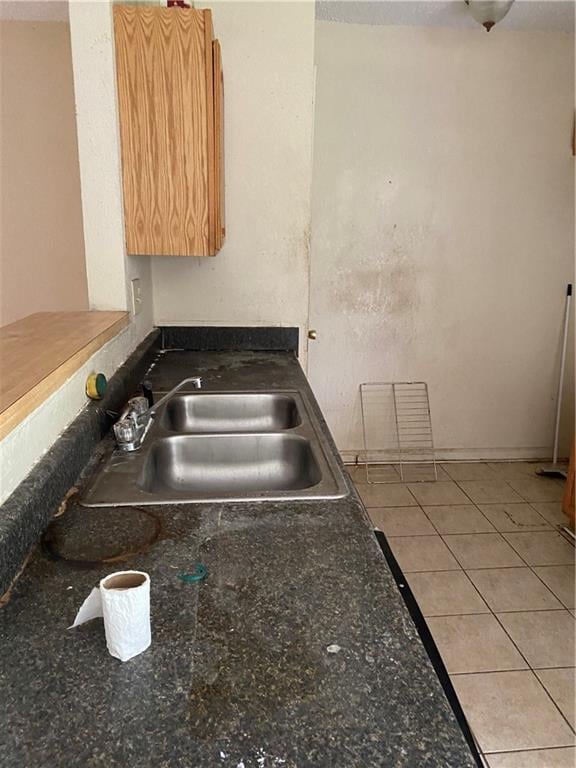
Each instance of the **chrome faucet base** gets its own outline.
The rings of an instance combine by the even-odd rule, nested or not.
[[[202,385],[202,377],[196,376],[187,378],[182,381],[156,403],[149,407],[146,397],[137,397],[130,399],[119,419],[113,427],[118,449],[124,452],[135,451],[140,447],[153,420],[158,409],[186,385],[191,384],[195,389],[200,389]]]

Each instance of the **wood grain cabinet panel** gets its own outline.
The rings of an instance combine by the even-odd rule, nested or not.
[[[222,246],[225,234],[224,221],[224,97],[221,49],[218,39],[212,42],[213,50],[214,94],[214,125],[215,147],[214,155],[215,169],[215,190],[214,203],[215,207],[214,214],[216,248],[218,249]]]
[[[214,53],[211,11],[147,6],[114,5],[114,20],[123,181],[126,241],[128,253],[140,255],[193,256],[213,256],[222,245],[222,223],[216,216],[221,209],[222,152],[216,124],[222,113],[220,100],[216,109],[214,79]]]

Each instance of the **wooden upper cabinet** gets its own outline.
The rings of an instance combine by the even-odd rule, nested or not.
[[[223,243],[223,94],[220,46],[213,38],[211,11],[153,6],[114,5],[114,20],[126,238],[128,253],[141,255],[192,256],[213,256]]]
[[[220,44],[218,40],[214,40],[212,44],[213,48],[214,98],[214,118],[215,152],[214,160],[215,164],[215,214],[216,248],[220,248],[223,242],[225,233],[224,222],[224,98],[222,65]]]

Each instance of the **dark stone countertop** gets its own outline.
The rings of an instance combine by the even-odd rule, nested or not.
[[[348,497],[333,501],[239,503],[86,509],[70,496],[64,514],[53,521],[43,545],[36,550],[0,613],[0,697],[3,721],[0,739],[1,765],[22,768],[73,766],[137,768],[307,768],[311,766],[417,768],[466,768],[475,764],[352,485]],[[84,598],[103,575],[126,567],[147,571],[151,578],[152,647],[124,664],[107,654],[101,619],[67,630]],[[202,374],[205,389],[308,389],[297,361],[290,354],[169,352],[162,355],[150,374],[155,390],[165,390],[187,375]],[[177,575],[200,561],[208,567],[209,577],[200,584],[181,583]],[[86,474],[111,445],[105,439]],[[341,647],[337,654],[326,651],[332,643]]]

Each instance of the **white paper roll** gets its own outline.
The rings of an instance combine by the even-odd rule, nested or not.
[[[80,608],[72,626],[77,626],[97,617],[103,617],[107,646],[111,655],[123,661],[127,661],[147,649],[151,643],[150,610],[150,579],[147,573],[136,571],[122,571],[111,574],[100,581],[99,586],[93,589]]]

